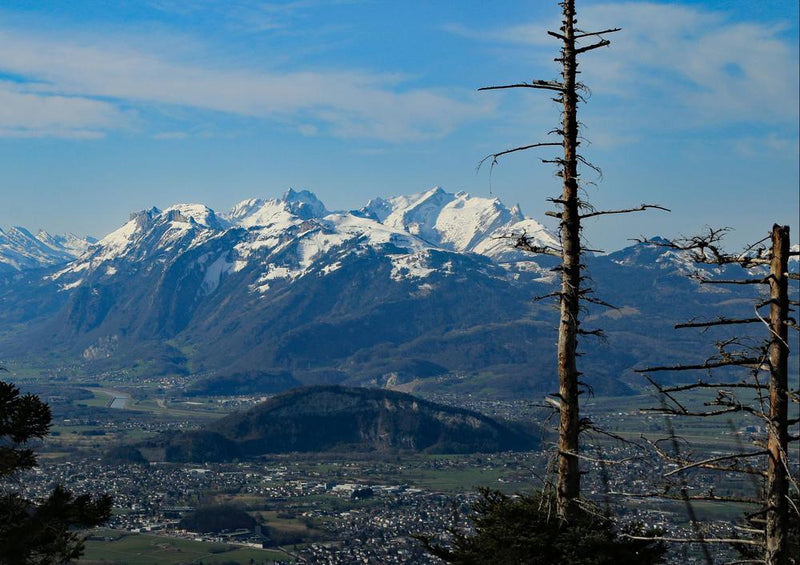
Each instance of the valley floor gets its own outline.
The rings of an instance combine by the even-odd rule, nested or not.
[[[40,468],[24,476],[21,484],[28,497],[43,496],[54,483],[61,483],[78,493],[110,492],[115,498],[114,516],[104,528],[92,533],[83,562],[143,564],[212,563],[408,563],[431,564],[440,562],[423,551],[413,535],[433,536],[446,543],[448,528],[467,528],[469,507],[481,486],[514,494],[541,486],[548,476],[549,452],[454,455],[394,454],[316,454],[275,456],[256,461],[200,465],[156,463],[141,464],[110,460],[103,455],[120,442],[146,438],[162,430],[191,429],[259,399],[196,399],[189,403],[132,391],[125,407],[109,407],[124,393],[89,387],[79,394],[63,390],[50,395],[55,404],[54,435],[44,442]],[[653,493],[655,479],[669,468],[630,444],[602,435],[586,436],[586,457],[622,462],[614,466],[586,460],[583,489],[601,508],[608,504],[626,520],[638,520],[676,534],[692,533],[683,502],[657,497],[641,499],[618,496],[614,493]],[[625,440],[664,433],[664,419],[639,412],[653,399],[643,397],[597,398],[586,403],[587,412],[605,429]],[[238,505],[265,526],[260,530],[215,533],[189,532],[179,526],[180,518],[196,509],[221,504]],[[748,441],[747,430],[729,421],[721,426],[675,422],[677,431],[715,450]],[[452,397],[437,397],[442,401],[522,422],[543,420],[531,402],[474,401]],[[725,536],[746,508],[729,504],[699,503],[692,505],[708,536]],[[753,493],[753,485],[738,478],[700,473],[691,478],[694,492]],[[695,548],[674,548],[674,557],[686,563],[701,562]]]

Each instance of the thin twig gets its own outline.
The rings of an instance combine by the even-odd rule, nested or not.
[[[487,160],[492,159],[492,167],[497,164],[497,159],[501,156],[512,153],[539,147],[554,146],[562,146],[562,143],[550,142],[540,142],[542,143],[537,143],[505,150],[500,152],[488,155],[481,160],[476,167],[476,173],[479,172],[481,167]]]

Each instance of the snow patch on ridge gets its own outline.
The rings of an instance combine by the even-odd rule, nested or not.
[[[234,265],[233,263],[228,261],[224,255],[219,257],[210,265],[206,269],[202,286],[203,289],[206,294],[210,294],[214,292],[220,284],[223,277],[233,269]]]
[[[75,281],[70,283],[64,284],[59,286],[59,292],[62,292],[70,290],[78,287],[83,283],[83,279],[79,279]]]
[[[393,280],[400,281],[406,279],[419,279],[426,278],[437,270],[429,266],[429,255],[427,251],[420,252],[392,257],[392,266],[391,277]]]

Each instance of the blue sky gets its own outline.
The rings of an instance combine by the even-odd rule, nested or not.
[[[475,92],[479,86],[557,77],[556,44],[544,31],[558,27],[556,0],[489,2],[472,0],[413,2],[366,0],[270,2],[227,0],[75,0],[44,2],[4,2],[0,14],[0,225],[101,236],[122,224],[132,211],[181,202],[203,202],[220,212],[249,197],[274,197],[289,187],[312,190],[332,209],[360,208],[371,197],[423,191],[435,185],[521,204],[524,213],[541,220],[560,187],[551,167],[538,161],[553,154],[544,150],[505,157],[492,173],[474,168],[485,154],[547,139],[546,133],[558,124],[558,108],[542,91]],[[585,54],[580,70],[593,95],[580,110],[587,158],[603,169],[602,181],[586,170],[588,198],[599,208],[655,203],[673,210],[588,221],[585,234],[592,246],[613,250],[640,234],[672,236],[697,232],[706,225],[735,227],[729,243],[734,246],[762,237],[774,222],[789,223],[798,240],[798,5],[796,1],[599,2],[579,1],[579,25],[587,30],[621,26],[610,47]]]

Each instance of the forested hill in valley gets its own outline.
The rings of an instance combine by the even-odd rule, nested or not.
[[[432,403],[403,393],[373,389],[323,386],[297,389],[271,399],[245,412],[234,413],[197,431],[171,433],[160,439],[145,442],[141,447],[143,451],[158,460],[190,462],[223,461],[269,454],[296,452],[390,452],[405,451],[435,453],[466,453],[537,449],[540,441],[535,433],[499,423],[479,413]]]
[[[244,201],[225,214],[201,205],[180,204],[161,210],[154,208],[133,214],[128,222],[75,257],[65,255],[29,270],[22,262],[11,264],[0,247],[0,259],[7,267],[0,280],[0,357],[38,369],[73,367],[84,375],[114,370],[136,375],[188,375],[195,383],[192,390],[276,393],[303,384],[342,384],[473,393],[498,398],[552,392],[556,317],[551,301],[534,299],[555,291],[554,258],[515,250],[513,235],[525,234],[540,246],[558,247],[558,239],[542,225],[496,199],[449,193],[437,187],[421,194],[374,200],[358,210],[331,212],[311,192],[290,190],[280,199]],[[586,258],[599,297],[617,308],[592,307],[584,321],[587,329],[604,328],[610,347],[589,337],[583,340],[585,378],[598,394],[624,394],[639,382],[631,369],[640,365],[702,359],[709,353],[693,333],[674,332],[673,324],[691,318],[751,315],[753,289],[702,286],[685,275],[701,268],[676,251],[650,244],[638,244],[610,254]],[[707,274],[727,277],[723,269]]]

